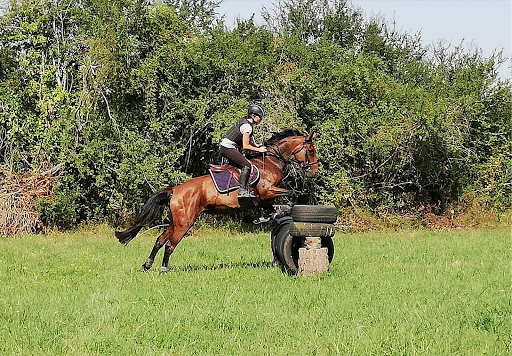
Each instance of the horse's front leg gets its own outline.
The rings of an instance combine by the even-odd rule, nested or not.
[[[260,200],[265,200],[279,197],[288,196],[292,195],[294,193],[292,191],[277,187],[273,186],[270,187],[266,189],[264,189],[259,193]]]

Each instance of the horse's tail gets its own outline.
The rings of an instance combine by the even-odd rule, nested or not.
[[[172,193],[173,187],[168,187],[157,192],[150,197],[144,206],[141,212],[134,222],[131,227],[121,232],[115,232],[115,235],[121,244],[127,244],[135,237],[142,228],[144,226],[152,221],[162,213],[162,209],[166,204],[168,207]]]

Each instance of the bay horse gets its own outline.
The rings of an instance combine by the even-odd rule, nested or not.
[[[177,186],[164,188],[151,196],[145,204],[140,214],[131,226],[124,231],[114,233],[120,243],[127,244],[136,236],[143,226],[147,225],[161,214],[161,208],[168,205],[171,213],[169,227],[157,238],[148,258],[142,266],[144,271],[148,271],[151,267],[158,252],[164,245],[165,247],[160,273],[166,273],[170,255],[201,213],[228,213],[238,209],[247,209],[264,200],[293,194],[292,192],[277,186],[282,179],[285,166],[290,163],[293,156],[306,171],[306,177],[313,177],[319,169],[315,149],[313,143],[316,133],[305,136],[296,130],[286,130],[280,133],[275,134],[263,144],[267,147],[267,152],[250,160],[260,171],[260,178],[254,190],[255,198],[246,198],[238,199],[236,191],[230,194],[222,194],[218,192],[210,176],[206,175],[192,178]]]

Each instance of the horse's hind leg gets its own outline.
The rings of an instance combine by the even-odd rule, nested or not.
[[[169,238],[170,235],[172,235],[174,229],[173,229],[172,225],[169,225],[167,229],[156,239],[155,243],[151,252],[144,264],[142,266],[144,272],[148,271],[151,267],[158,252],[166,243],[166,242]]]
[[[194,222],[192,221],[191,223],[184,225],[180,227],[176,227],[172,235],[168,240],[165,245],[164,255],[162,260],[161,273],[167,273],[167,269],[170,255],[172,254],[177,245],[185,235]]]
[[[155,258],[158,252],[164,244],[160,241],[160,237],[163,235],[160,235],[156,240],[156,241],[152,250],[149,256],[145,262],[142,266],[144,272],[146,272],[151,268]]]
[[[167,269],[170,256],[174,250],[176,246],[171,244],[170,241],[167,241],[165,247],[163,259],[160,273],[167,273]]]

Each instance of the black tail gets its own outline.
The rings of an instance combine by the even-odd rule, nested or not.
[[[115,235],[121,244],[127,244],[135,237],[142,228],[144,226],[152,221],[160,215],[164,206],[169,205],[170,198],[172,194],[172,186],[161,190],[157,192],[148,199],[141,212],[131,227],[121,232],[115,232]]]

